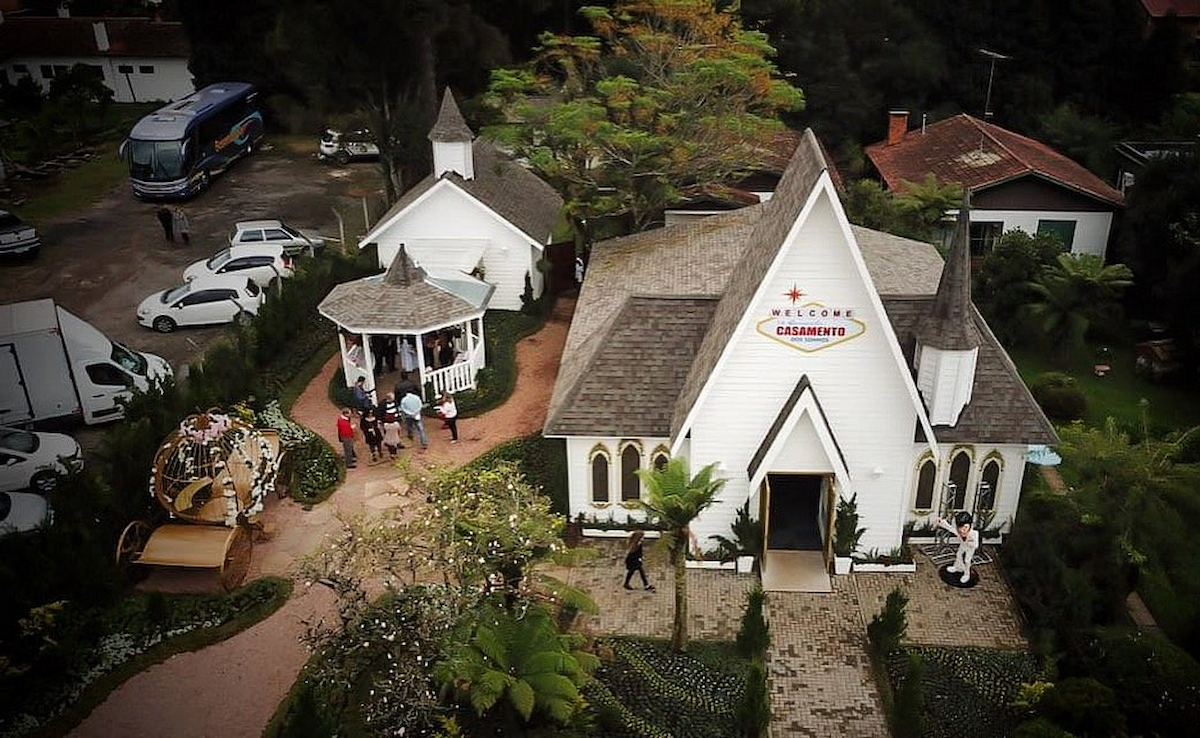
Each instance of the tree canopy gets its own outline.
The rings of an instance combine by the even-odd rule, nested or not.
[[[803,107],[802,93],[779,76],[770,58],[774,52],[764,34],[743,28],[735,9],[720,9],[710,0],[624,0],[613,8],[591,7],[583,9],[595,36],[542,35],[533,63],[524,68],[495,70],[486,100],[503,120],[486,131],[515,151],[564,194],[570,215],[577,220],[618,215],[632,231],[653,224],[686,186],[721,182],[760,162],[773,134],[782,127],[776,115]]]

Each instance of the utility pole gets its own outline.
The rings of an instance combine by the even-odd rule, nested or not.
[[[995,68],[997,60],[1005,61],[1014,58],[1006,55],[980,47],[976,50],[986,57],[990,59],[990,66],[987,90],[985,99],[984,116],[985,121],[989,121],[993,114],[990,108],[990,100],[992,89]]]

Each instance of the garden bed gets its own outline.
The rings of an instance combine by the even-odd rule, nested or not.
[[[888,677],[895,691],[899,692],[902,683],[908,676],[908,654],[916,655],[925,666],[921,684],[923,728],[921,735],[933,738],[957,738],[965,733],[980,738],[1007,738],[1026,717],[1013,704],[1019,694],[1021,684],[1035,682],[1038,674],[1034,657],[1029,652],[978,648],[956,648],[909,646],[892,653],[886,661]]]
[[[732,643],[693,642],[688,653],[672,653],[665,641],[616,638],[599,641],[600,650],[607,655],[593,682],[583,691],[597,711],[603,735],[613,738],[638,738],[673,735],[694,738],[725,738],[739,733],[734,716],[744,690],[748,665],[736,652]]]

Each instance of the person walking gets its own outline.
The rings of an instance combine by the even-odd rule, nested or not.
[[[643,566],[644,553],[643,548],[644,531],[637,530],[630,536],[625,557],[626,574],[623,588],[629,590],[633,589],[630,582],[634,573],[639,573],[645,590],[652,591],[656,588],[648,582]]]
[[[422,406],[422,401],[415,393],[409,392],[400,400],[400,408],[408,438],[412,440],[415,432],[423,450],[427,449],[428,445],[421,412]]]
[[[356,455],[354,442],[355,438],[355,431],[353,422],[351,420],[351,410],[347,407],[343,407],[337,422],[337,427],[338,439],[341,443],[343,448],[345,464],[347,468],[354,468],[356,465]]]
[[[383,431],[380,423],[373,409],[367,409],[360,421],[360,428],[370,453],[372,463],[383,460]]]
[[[390,458],[394,460],[399,450],[404,448],[401,442],[400,435],[401,430],[399,405],[395,402],[394,394],[388,393],[381,406],[383,430],[383,445],[388,451]]]
[[[438,411],[451,433],[452,438],[451,443],[458,443],[457,418],[458,413],[452,392],[443,392],[441,399],[438,406]]]
[[[175,207],[172,212],[174,229],[181,238],[185,245],[190,244],[190,222],[186,213],[181,207]]]
[[[156,210],[156,216],[164,232],[165,239],[169,242],[174,242],[174,233],[173,226],[174,218],[172,212],[165,205]]]

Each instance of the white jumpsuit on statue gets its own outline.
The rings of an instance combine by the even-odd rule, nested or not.
[[[979,545],[979,533],[975,528],[970,529],[965,539],[961,537],[957,529],[951,522],[940,519],[937,524],[960,540],[954,564],[947,569],[953,573],[962,573],[961,582],[965,584],[970,580],[970,569],[974,554]]]

